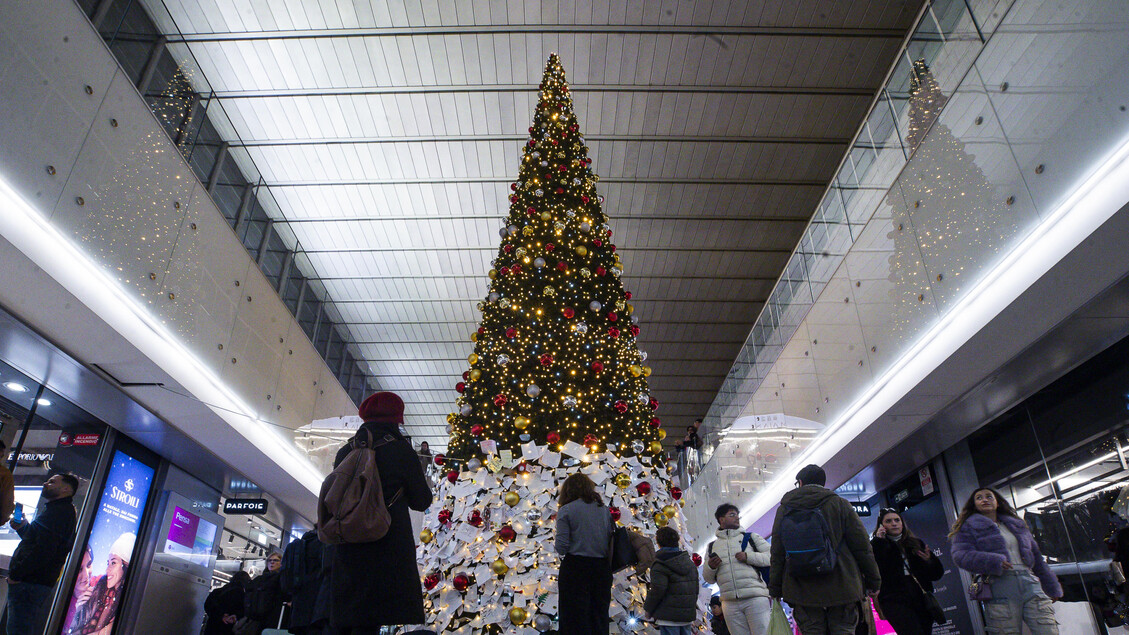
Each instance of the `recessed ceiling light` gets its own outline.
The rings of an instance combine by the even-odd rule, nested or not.
[[[37,401],[38,405],[41,406],[48,407],[52,405],[52,403],[49,399],[43,398],[39,398]]]
[[[16,382],[8,382],[4,384],[4,387],[11,391],[16,392],[27,392],[28,388],[25,386]]]

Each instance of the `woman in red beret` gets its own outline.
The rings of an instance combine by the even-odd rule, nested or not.
[[[421,581],[416,560],[416,545],[408,508],[423,512],[432,503],[432,496],[416,452],[398,429],[403,422],[404,403],[398,395],[390,392],[378,392],[365,399],[358,412],[374,441],[374,452],[391,518],[390,531],[381,539],[373,542],[340,544],[333,547],[331,622],[341,635],[375,634],[384,625],[421,624],[425,622]],[[342,462],[352,449],[353,438],[337,452],[335,467]],[[395,493],[402,490],[402,494],[393,501]]]

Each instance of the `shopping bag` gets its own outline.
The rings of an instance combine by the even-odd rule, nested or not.
[[[769,627],[766,635],[793,635],[793,631],[782,605],[779,600],[772,600],[772,604]]]
[[[869,598],[859,604],[859,619],[856,625],[855,635],[876,635],[877,633],[873,610]]]

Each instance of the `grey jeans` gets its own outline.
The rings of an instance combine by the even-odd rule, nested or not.
[[[794,607],[793,614],[801,635],[854,635],[856,626],[859,619],[859,602],[849,604],[829,607],[808,607],[798,606]]]
[[[1051,600],[1043,593],[1039,579],[1029,570],[1024,568],[1007,571],[1001,576],[994,579],[991,584],[993,599],[984,603],[985,627],[987,633],[994,635],[1020,635],[1022,628],[1025,623],[1033,635],[1059,635]]]

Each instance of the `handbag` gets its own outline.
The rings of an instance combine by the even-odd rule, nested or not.
[[[985,574],[975,574],[971,583],[968,588],[969,598],[974,601],[987,601],[993,599],[991,587],[992,576]]]
[[[261,629],[262,631],[260,622],[245,616],[240,618],[232,627],[232,632],[236,635],[259,635]]]
[[[636,565],[639,561],[638,555],[632,545],[631,538],[628,528],[620,526],[614,529],[611,534],[608,557],[611,573],[616,573],[630,566]]]
[[[939,602],[936,598],[933,593],[927,592],[911,572],[910,576],[917,585],[923,594],[926,608],[935,623],[939,625],[944,624],[948,621],[943,609]]]
[[[766,635],[794,635],[791,625],[780,601],[773,599],[771,602],[771,611],[769,625]]]

